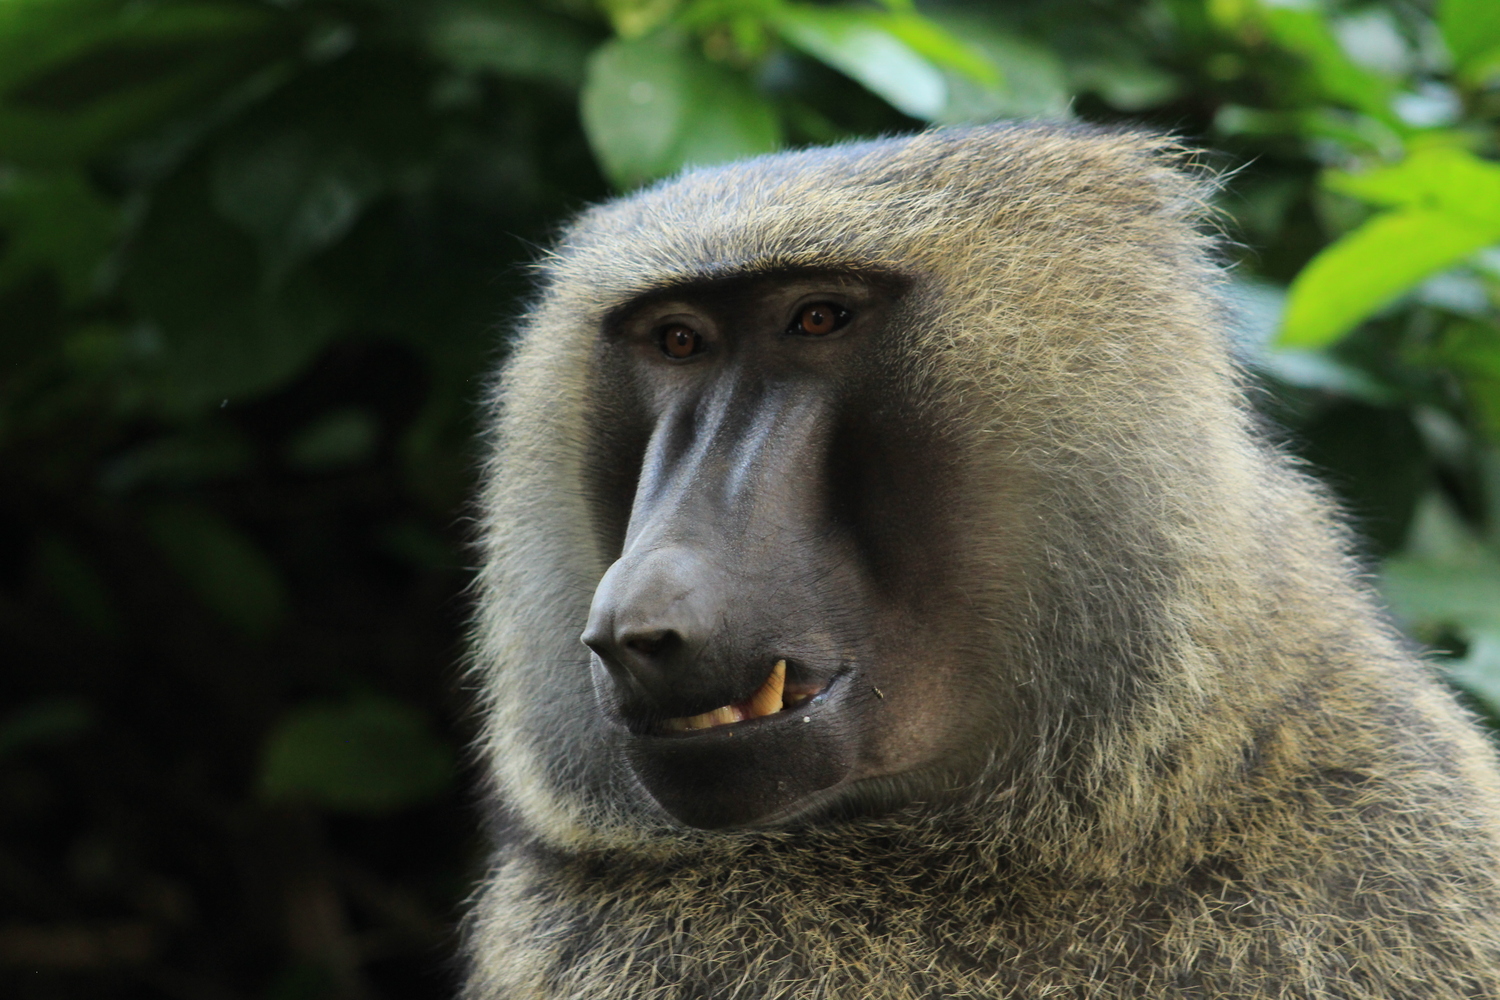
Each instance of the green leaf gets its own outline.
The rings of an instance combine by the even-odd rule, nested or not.
[[[293,467],[309,471],[324,471],[356,465],[368,459],[374,452],[378,443],[379,431],[377,421],[364,409],[346,408],[325,415],[295,435],[287,446],[287,460]]]
[[[1438,23],[1445,42],[1461,75],[1468,76],[1467,72],[1493,60],[1500,55],[1500,4],[1492,0],[1443,0],[1438,12]]]
[[[1470,538],[1468,545],[1445,556],[1426,558],[1396,558],[1387,561],[1382,571],[1381,588],[1396,615],[1408,627],[1434,636],[1444,630],[1457,630],[1470,645],[1466,657],[1446,663],[1449,680],[1478,698],[1495,718],[1500,719],[1500,565],[1489,551]]]
[[[266,135],[250,132],[239,133],[222,143],[216,152],[212,180],[214,204],[223,215],[257,238],[269,273],[276,278],[308,256],[340,239],[353,225],[365,204],[380,188],[380,179],[374,166],[354,145],[329,141],[307,129],[293,128]]]
[[[600,4],[605,10],[619,35],[627,39],[639,38],[659,28],[668,22],[681,4],[681,0],[600,0]]]
[[[1391,87],[1385,79],[1355,63],[1339,43],[1324,15],[1318,10],[1265,5],[1261,14],[1274,39],[1284,47],[1301,56],[1308,62],[1321,89],[1330,98],[1380,117],[1388,117]]]
[[[1071,92],[1062,62],[1048,46],[998,29],[986,18],[971,14],[953,14],[937,12],[943,27],[949,32],[961,36],[968,45],[982,52],[986,60],[998,68],[1002,75],[993,82],[981,82],[968,75],[950,71],[945,74],[949,97],[940,116],[944,123],[983,123],[1002,117],[1039,117],[1066,118],[1070,104]]]
[[[231,523],[205,508],[187,505],[175,505],[156,509],[146,519],[148,531],[169,562],[202,601],[217,617],[250,638],[263,638],[275,632],[284,620],[287,603],[276,569],[269,559]]]
[[[305,267],[274,283],[263,279],[256,245],[243,229],[230,223],[212,204],[204,171],[197,169],[182,172],[156,189],[151,211],[133,241],[121,285],[152,339],[155,350],[141,365],[154,404],[166,414],[180,415],[263,392],[284,383],[311,361],[340,327],[343,312]]]
[[[1500,329],[1493,324],[1471,321],[1456,321],[1448,324],[1434,352],[1435,359],[1441,364],[1458,372],[1478,377],[1490,384],[1500,379]]]
[[[260,776],[260,793],[270,801],[302,801],[333,810],[362,813],[386,812],[421,802],[442,792],[452,781],[453,761],[448,748],[431,735],[422,717],[410,707],[386,699],[366,697],[346,702],[309,704],[297,707],[281,719],[267,741]]]
[[[278,16],[265,6],[222,2],[190,2],[138,5],[109,0],[6,0],[0,4],[0,149],[10,161],[27,165],[61,165],[98,152],[191,103],[210,100],[264,59]]]
[[[600,47],[590,59],[582,97],[582,120],[590,143],[605,172],[619,187],[628,188],[675,172],[684,166],[714,164],[774,150],[780,143],[779,123],[772,109],[746,76],[709,62],[696,51],[685,36],[675,32],[664,32],[633,40],[615,40]]]
[[[1246,39],[1253,42],[1265,37],[1303,60],[1315,86],[1330,100],[1361,111],[1400,131],[1406,128],[1394,114],[1390,103],[1394,90],[1390,81],[1358,64],[1344,51],[1323,12],[1315,7],[1292,6],[1267,0],[1221,0],[1211,5],[1215,18],[1227,26],[1237,28]]]
[[[774,25],[785,41],[849,76],[905,114],[930,121],[940,116],[948,100],[947,86],[942,73],[892,30],[888,17],[879,12],[854,9],[799,6],[782,6],[773,16]]]
[[[73,738],[89,728],[93,720],[92,712],[86,704],[72,699],[48,699],[38,701],[12,712],[0,723],[0,757],[29,745],[54,744]]]
[[[958,38],[932,19],[907,12],[899,12],[881,19],[885,28],[913,51],[939,68],[950,69],[986,86],[998,86],[1004,81],[999,68],[980,48]]]
[[[0,286],[30,277],[38,268],[53,271],[72,303],[79,303],[101,289],[101,270],[121,231],[121,214],[117,207],[103,200],[80,171],[28,172],[0,177],[0,229],[6,236],[0,247]]]
[[[85,627],[102,634],[117,634],[122,626],[120,616],[104,579],[84,552],[63,537],[50,533],[43,533],[37,540],[38,568],[51,589],[59,596],[77,621]]]
[[[1500,239],[1500,223],[1486,224],[1423,208],[1407,208],[1377,216],[1346,235],[1317,255],[1296,277],[1291,286],[1279,343],[1285,346],[1318,347],[1334,341],[1370,315],[1428,277],[1460,261]]]
[[[1500,567],[1491,558],[1467,563],[1456,563],[1449,560],[1394,558],[1386,562],[1382,570],[1381,588],[1396,615],[1406,623],[1419,626],[1460,626],[1477,629],[1500,628]]]
[[[427,29],[427,42],[435,55],[465,72],[485,71],[561,85],[570,89],[581,86],[590,44],[571,23],[524,4],[493,4],[482,7],[463,5],[444,7]]]
[[[1401,136],[1387,124],[1365,115],[1332,107],[1321,107],[1290,111],[1268,111],[1225,103],[1216,114],[1214,122],[1215,130],[1224,135],[1246,135],[1262,139],[1273,136],[1296,136],[1303,139],[1328,139],[1353,151],[1388,156],[1399,155],[1403,147]]]
[[[1113,107],[1127,111],[1140,111],[1167,102],[1181,91],[1181,81],[1175,76],[1154,67],[1143,60],[1119,54],[1112,57],[1078,61],[1069,68],[1075,90],[1096,92]]]
[[[1500,224],[1500,165],[1482,160],[1462,149],[1449,146],[1432,146],[1415,150],[1400,163],[1358,173],[1331,171],[1322,180],[1329,189],[1375,204],[1394,207],[1419,207],[1439,209],[1456,217],[1473,219],[1483,223]]]
[[[181,433],[150,439],[110,459],[102,468],[96,482],[105,493],[120,494],[148,487],[165,487],[178,489],[242,474],[252,462],[254,456],[251,444],[224,422],[215,422],[195,427]]]
[[[1254,359],[1254,364],[1287,385],[1330,392],[1377,406],[1390,406],[1399,398],[1395,391],[1377,382],[1363,371],[1325,352],[1292,348],[1286,349],[1265,350]]]
[[[1446,675],[1449,681],[1466,691],[1477,699],[1492,719],[1500,720],[1500,626],[1473,630],[1464,629],[1469,645],[1468,654],[1461,659],[1447,663]]]

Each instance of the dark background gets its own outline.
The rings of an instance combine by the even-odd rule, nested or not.
[[[1339,189],[1336,174],[1394,164],[1437,142],[1492,159],[1500,110],[1500,14],[1485,1],[1334,4],[1285,15],[1254,0],[1055,0],[994,5],[792,5],[749,2],[257,0],[10,0],[0,4],[0,995],[22,998],[425,998],[452,994],[457,920],[485,862],[463,650],[481,404],[511,319],[523,311],[530,263],[561,221],[588,204],[691,162],[1002,115],[1140,123],[1181,134],[1235,174],[1220,203],[1257,397],[1295,448],[1322,468],[1365,532],[1365,553],[1407,627],[1439,647],[1465,698],[1484,712],[1500,688],[1500,572],[1492,548],[1500,418],[1499,258],[1463,254],[1389,285],[1356,328],[1273,341],[1288,286],[1320,252],[1388,207]],[[1482,220],[1500,195],[1483,172],[1450,182]],[[877,57],[850,41],[861,30],[897,43]],[[1346,265],[1334,281],[1374,280]]]

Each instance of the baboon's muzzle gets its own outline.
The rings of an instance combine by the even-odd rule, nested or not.
[[[839,709],[842,676],[854,669],[834,622],[853,624],[860,590],[851,559],[829,529],[826,482],[832,413],[812,387],[741,379],[682,402],[656,424],[645,454],[622,553],[598,585],[582,640],[595,652],[602,706],[627,729],[626,753],[643,783],[669,812],[690,825],[713,827],[755,822],[839,781],[851,767],[849,728]]]

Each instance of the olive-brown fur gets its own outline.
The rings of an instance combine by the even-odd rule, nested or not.
[[[1500,997],[1500,784],[1490,746],[1376,609],[1325,495],[1256,434],[1231,351],[1211,241],[1198,228],[1210,182],[1159,136],[1074,127],[998,126],[788,154],[695,172],[584,214],[543,264],[544,284],[499,384],[491,470],[485,495],[475,670],[482,684],[500,844],[470,921],[468,1000],[671,998],[898,1000],[941,997],[1454,1000]],[[590,429],[601,324],[621,305],[679,283],[802,269],[894,273],[912,281],[900,384],[963,475],[960,495],[940,498],[961,525],[966,693],[989,733],[951,772],[881,778],[890,810],[830,809],[782,828],[700,832],[672,820],[644,792],[600,725],[581,632],[617,532],[596,468],[607,438]]]

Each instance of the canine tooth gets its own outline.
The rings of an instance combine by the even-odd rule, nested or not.
[[[749,699],[747,717],[756,718],[779,712],[784,706],[783,695],[786,667],[786,660],[780,660],[775,665],[770,675],[760,689]]]
[[[667,719],[664,724],[666,731],[676,732],[705,729],[734,723],[775,713],[784,708],[783,694],[785,683],[786,660],[776,662],[770,675],[760,689],[745,702],[723,706],[699,715]]]

